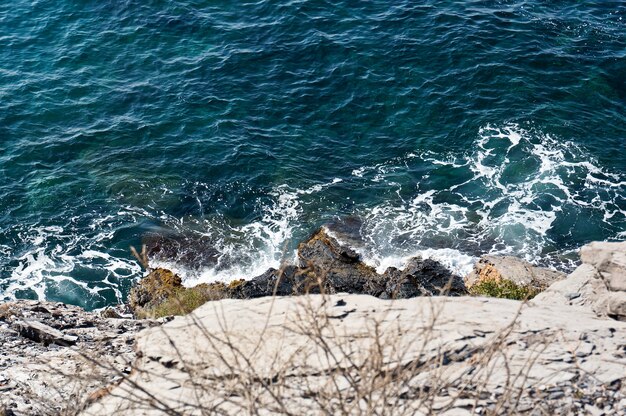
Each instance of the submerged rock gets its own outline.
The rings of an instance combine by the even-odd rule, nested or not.
[[[153,260],[163,260],[173,262],[191,270],[200,270],[206,267],[211,267],[215,265],[219,256],[219,251],[214,248],[214,242],[207,235],[183,234],[170,230],[162,230],[160,234],[154,233],[150,233],[143,238],[143,244],[146,245],[148,257]]]

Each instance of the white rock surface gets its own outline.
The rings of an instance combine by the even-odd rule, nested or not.
[[[78,411],[91,394],[114,382],[130,371],[131,366],[135,359],[134,336],[140,330],[157,322],[128,319],[107,319],[94,312],[87,312],[78,307],[57,303],[22,300],[0,304],[0,415],[49,415],[68,414],[67,410]]]
[[[355,414],[375,410],[380,414],[420,413],[465,414],[493,411],[500,413],[543,411],[545,415],[557,412],[579,413],[581,406],[596,406],[598,401],[614,407],[626,396],[626,323],[600,318],[587,307],[541,303],[527,304],[503,299],[426,297],[392,301],[361,295],[312,296],[247,300],[225,300],[206,304],[190,315],[140,333],[137,340],[138,359],[135,372],[108,395],[85,411],[86,415],[125,413],[131,415],[156,415],[168,411],[186,414],[217,413],[272,413],[316,414],[325,412]],[[371,385],[377,386],[369,396],[360,398],[358,390]],[[338,403],[327,398],[333,395],[343,398]],[[397,380],[388,379],[394,373]],[[574,395],[582,399],[569,400]]]
[[[626,321],[626,242],[595,242],[584,246],[581,250],[581,260],[583,264],[576,269],[567,279],[557,282],[533,299],[534,304],[565,304],[583,306],[592,310],[600,316],[608,316],[618,320]]]
[[[513,282],[518,285],[526,286],[528,285],[542,289],[547,287],[557,281],[564,279],[567,276],[561,272],[541,267],[534,266],[528,262],[519,258],[511,256],[505,256],[485,255],[476,263],[473,270],[465,279],[465,283],[467,287],[471,287],[481,279],[505,279]]]

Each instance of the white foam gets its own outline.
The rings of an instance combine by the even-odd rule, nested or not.
[[[431,259],[437,261],[446,267],[452,272],[463,277],[471,272],[478,258],[462,253],[458,250],[452,249],[425,249],[421,250],[417,250],[408,255],[401,256],[395,255],[363,257],[364,263],[376,269],[377,273],[381,274],[385,272],[390,266],[402,270],[405,268],[410,259],[417,257],[424,259]]]
[[[94,232],[89,235],[71,232],[67,227],[55,226],[30,226],[18,224],[13,231],[18,235],[22,245],[23,254],[12,257],[16,265],[12,270],[6,286],[0,294],[0,298],[14,299],[17,292],[32,291],[38,299],[45,300],[50,285],[66,282],[70,283],[67,287],[79,288],[97,298],[100,291],[109,289],[114,291],[119,302],[122,302],[122,293],[115,279],[139,275],[141,269],[137,263],[127,258],[115,256],[105,252],[114,234],[114,225],[129,220],[134,214],[121,209],[120,216],[95,217],[87,227]],[[106,271],[103,281],[86,283],[71,276],[77,268],[94,270],[94,272]],[[77,218],[69,218],[68,226],[76,222]]]
[[[499,253],[514,254],[535,262],[541,261],[547,256],[543,248],[553,244],[548,236],[565,207],[577,210],[598,210],[609,228],[626,219],[626,214],[618,202],[623,196],[625,182],[624,175],[605,171],[587,154],[573,143],[523,128],[516,124],[508,124],[501,126],[487,125],[480,129],[472,150],[463,154],[424,152],[419,153],[421,161],[452,169],[469,168],[474,176],[446,189],[426,189],[418,182],[416,195],[407,202],[402,198],[386,201],[363,212],[365,223],[362,228],[373,263],[381,268],[389,264],[398,265],[413,248],[445,245],[453,249],[462,247],[472,253]],[[387,172],[396,170],[389,163],[357,169],[360,178],[392,183],[378,167],[384,165]],[[525,177],[512,178],[510,171],[520,171]],[[427,172],[421,179],[427,184],[433,173]],[[549,194],[553,201],[547,205],[541,200]],[[466,193],[465,189],[479,189],[480,193]],[[582,178],[586,192],[581,192],[579,184]],[[533,160],[537,167],[524,165]]]
[[[329,183],[317,184],[305,189],[293,189],[286,185],[277,186],[270,194],[271,202],[262,208],[263,213],[260,220],[241,226],[228,226],[229,234],[222,237],[213,225],[207,224],[206,234],[214,238],[214,247],[220,252],[215,266],[209,267],[197,272],[189,270],[176,264],[168,263],[154,263],[165,266],[180,274],[184,285],[191,286],[201,283],[226,282],[241,278],[248,279],[261,274],[270,268],[278,268],[284,258],[288,257],[288,244],[292,237],[293,230],[300,225],[300,219],[302,212],[302,198],[317,195],[329,187],[341,182],[340,178],[335,178]],[[224,228],[224,224],[220,224],[216,227]]]

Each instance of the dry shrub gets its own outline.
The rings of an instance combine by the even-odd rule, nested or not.
[[[273,299],[266,316],[259,316],[254,331],[239,328],[235,317],[225,318],[221,303],[212,303],[214,310],[204,309],[212,318],[210,323],[192,313],[185,319],[188,346],[172,336],[167,327],[162,327],[153,341],[169,347],[170,355],[158,357],[137,369],[106,397],[103,404],[115,407],[115,411],[155,411],[165,414],[279,414],[406,415],[440,413],[459,407],[468,411],[495,414],[513,412],[519,401],[528,373],[540,351],[534,351],[522,367],[509,368],[504,346],[516,323],[517,315],[504,329],[486,336],[485,341],[475,345],[448,336],[440,330],[440,324],[449,317],[442,316],[442,302],[427,301],[424,310],[414,314],[423,318],[412,323],[394,313],[393,303],[384,314],[363,314],[343,325],[344,320],[356,310],[336,309],[338,297],[322,294],[291,298],[289,311],[276,309],[285,298]],[[496,370],[502,373],[502,367],[506,373],[505,380],[495,392],[489,380]],[[89,410],[95,415],[104,410],[97,404]],[[154,391],[155,380],[164,390]]]
[[[505,347],[515,327],[519,313],[502,330],[484,335],[481,342],[472,343],[443,329],[442,323],[454,317],[443,316],[443,302],[424,298],[423,310],[397,312],[392,301],[383,313],[365,310],[342,308],[340,297],[322,294],[289,298],[267,298],[263,307],[266,312],[252,322],[239,322],[236,316],[226,317],[223,302],[210,303],[198,312],[171,322],[184,329],[184,339],[177,338],[169,325],[152,329],[150,342],[162,347],[163,354],[140,360],[129,376],[116,366],[84,351],[83,357],[98,376],[97,380],[86,372],[65,375],[71,378],[83,377],[82,403],[68,403],[63,415],[83,411],[87,414],[138,414],[199,415],[230,414],[263,415],[267,414],[390,415],[438,414],[456,408],[484,414],[514,413],[530,370],[541,351],[532,351],[522,366],[510,366]],[[117,377],[120,385],[96,389],[85,401],[85,387]],[[491,380],[497,371],[499,379],[496,390]],[[314,286],[323,291],[323,277]]]

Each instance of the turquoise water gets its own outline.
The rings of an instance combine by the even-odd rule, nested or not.
[[[179,233],[207,248],[207,255],[186,263],[184,255],[160,261],[182,273],[187,284],[252,276],[293,256],[294,245],[320,225],[337,217],[357,217],[364,244],[360,249],[369,263],[381,269],[417,253],[439,259],[461,273],[466,271],[476,257],[489,252],[512,253],[537,263],[568,270],[576,264],[575,249],[592,240],[626,238],[626,4],[621,1],[336,1],[259,1],[255,2],[124,0],[60,0],[52,2],[18,0],[0,5],[0,298],[47,298],[94,308],[122,301],[141,270],[128,251],[129,244],[138,246],[148,233]]]

